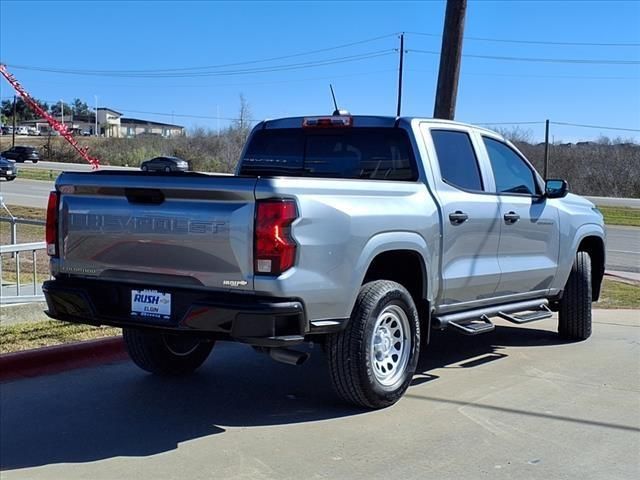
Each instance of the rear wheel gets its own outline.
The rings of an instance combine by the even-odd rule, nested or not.
[[[149,171],[148,170],[148,166],[146,165],[142,165],[141,170],[145,172]]]
[[[572,269],[564,290],[563,296],[560,302],[558,332],[562,338],[573,340],[586,340],[592,333],[592,293],[591,270],[591,260],[588,252],[578,251]]]
[[[207,359],[214,345],[215,341],[206,341],[198,338],[182,335],[174,335],[158,332],[124,328],[123,335],[128,354],[137,366],[151,373],[162,375],[185,375],[193,372]]]
[[[347,328],[343,331],[327,337],[326,346],[331,378],[336,391],[345,401],[369,408],[381,408],[389,406],[398,401],[409,386],[417,365],[420,342],[420,328],[418,314],[411,296],[403,286],[394,282],[381,280],[365,284],[361,289]]]

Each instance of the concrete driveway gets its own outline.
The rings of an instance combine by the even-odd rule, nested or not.
[[[0,385],[0,460],[3,479],[125,479],[208,479],[217,478],[252,479],[375,479],[379,478],[418,479],[625,479],[640,478],[640,317],[639,311],[595,311],[594,337],[583,343],[561,343],[554,334],[555,322],[550,320],[519,327],[502,324],[493,333],[471,339],[452,333],[435,333],[431,347],[422,357],[420,371],[405,398],[392,408],[371,413],[341,405],[332,394],[320,347],[314,347],[311,361],[299,368],[274,363],[241,344],[219,344],[204,367],[192,378],[160,379],[145,374],[126,362]]]

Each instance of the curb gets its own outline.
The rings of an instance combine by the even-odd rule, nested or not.
[[[127,355],[122,337],[110,337],[108,338],[67,344],[5,354],[0,355],[0,382],[35,376],[48,375],[74,369],[84,368],[101,364],[125,359]]]

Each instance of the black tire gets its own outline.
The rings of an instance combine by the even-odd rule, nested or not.
[[[591,260],[588,252],[578,251],[560,303],[558,329],[560,337],[571,340],[584,340],[590,337],[592,330],[592,293],[591,270]]]
[[[148,170],[148,166],[146,165],[142,165],[141,170],[145,172],[149,171]]]
[[[172,335],[158,332],[124,328],[123,333],[124,342],[130,357],[137,366],[151,373],[161,375],[172,375],[176,376],[190,374],[203,364],[209,355],[214,345],[215,341],[205,341],[190,337]]]
[[[7,181],[12,181],[16,179],[16,176],[12,176],[10,177],[6,177]]]
[[[34,164],[37,164],[38,162],[38,160],[32,160],[33,165]]]
[[[381,280],[368,283],[362,286],[348,324],[344,331],[327,336],[326,348],[331,380],[338,395],[346,401],[360,406],[374,409],[387,407],[398,401],[407,389],[411,381],[417,365],[420,347],[420,327],[418,314],[412,298],[406,289],[396,282]],[[387,360],[377,360],[378,353],[383,359],[385,354],[374,347],[376,337],[379,345],[385,345],[387,354],[395,344],[383,343],[384,337],[389,340],[395,336],[376,335],[385,324],[385,315],[391,315],[391,322],[387,325],[393,328],[393,315],[397,315],[399,324],[405,323],[402,347],[406,354],[396,355],[400,359],[405,359],[396,366],[391,367]],[[379,375],[391,375],[388,379],[380,379]],[[406,323],[401,317],[401,311],[406,318]],[[389,370],[384,371],[385,365]]]

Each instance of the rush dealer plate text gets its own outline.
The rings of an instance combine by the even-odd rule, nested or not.
[[[131,315],[134,316],[155,318],[164,319],[170,319],[171,311],[171,294],[149,289],[139,290],[132,289],[131,294]]]

